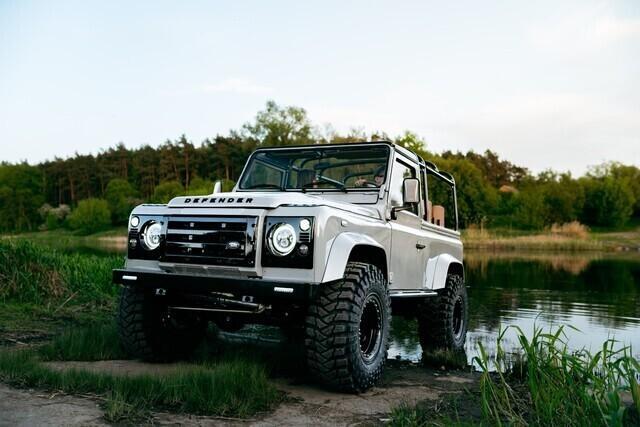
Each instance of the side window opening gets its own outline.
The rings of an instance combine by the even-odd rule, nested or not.
[[[417,178],[416,169],[401,161],[396,159],[393,165],[389,191],[390,206],[404,206],[404,179],[409,178]],[[418,215],[418,204],[414,204],[408,211]]]
[[[455,191],[454,186],[444,179],[438,174],[428,170],[427,173],[427,190],[428,198],[426,204],[426,213],[425,220],[433,224],[453,230],[457,229],[456,207],[455,198]]]

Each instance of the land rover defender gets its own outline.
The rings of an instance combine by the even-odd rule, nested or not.
[[[130,215],[128,230],[128,251],[125,268],[113,271],[113,281],[122,286],[117,317],[122,346],[134,357],[150,360],[165,360],[188,355],[203,337],[209,321],[215,322],[221,330],[236,331],[249,322],[281,326],[287,334],[303,336],[309,372],[322,383],[339,390],[361,393],[377,383],[386,362],[392,308],[394,314],[416,317],[422,347],[464,348],[467,325],[467,298],[462,260],[463,249],[458,230],[455,178],[409,150],[389,142],[368,142],[364,143],[258,148],[249,158],[232,192],[219,192],[219,184],[209,195],[177,197],[165,205],[145,204],[136,207]]]

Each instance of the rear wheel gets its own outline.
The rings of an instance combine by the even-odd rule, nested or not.
[[[467,292],[462,275],[451,274],[447,278],[446,287],[440,291],[438,296],[427,305],[418,316],[418,323],[420,342],[424,350],[435,349],[445,349],[457,351],[464,349],[466,337],[468,318],[468,301]]]
[[[389,295],[384,277],[380,269],[370,264],[354,262],[350,262],[347,266],[344,279],[335,283],[323,285],[315,302],[311,305],[306,321],[306,337],[305,341],[308,365],[311,372],[320,382],[338,390],[352,392],[362,392],[375,385],[381,377],[386,360],[391,312]]]
[[[163,301],[147,292],[129,287],[123,287],[121,292],[117,317],[118,330],[121,344],[126,353],[135,358],[151,361],[159,361],[170,360],[189,356],[205,335],[207,322],[199,316],[191,314],[183,317],[175,317],[169,312],[168,305]]]

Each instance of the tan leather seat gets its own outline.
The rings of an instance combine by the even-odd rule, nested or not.
[[[432,222],[437,225],[440,226],[444,227],[445,225],[445,210],[443,206],[441,205],[434,205],[433,208],[433,220]]]

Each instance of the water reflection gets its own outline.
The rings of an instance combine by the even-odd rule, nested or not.
[[[479,254],[469,253],[465,259],[467,282],[469,286],[470,306],[469,333],[467,339],[466,351],[470,360],[477,354],[477,345],[480,341],[491,354],[495,353],[495,342],[500,329],[510,325],[518,325],[526,334],[531,334],[535,325],[546,329],[562,325],[571,325],[580,331],[566,330],[569,347],[573,349],[586,348],[597,349],[606,339],[613,338],[633,347],[635,354],[640,356],[640,256],[636,254],[619,255],[593,254],[537,254],[516,256],[509,254]],[[421,356],[421,350],[411,322],[401,319],[394,319],[394,330],[390,356],[419,360]],[[509,351],[517,347],[516,331],[507,331],[502,345]]]

